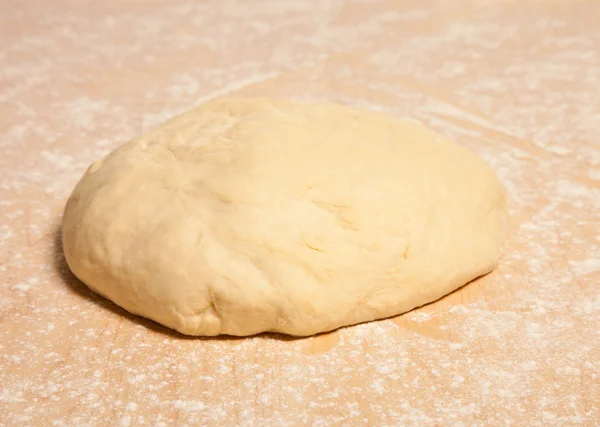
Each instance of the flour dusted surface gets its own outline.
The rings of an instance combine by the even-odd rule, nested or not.
[[[598,195],[600,96],[598,2],[497,2],[477,0],[458,8],[450,1],[396,3],[383,1],[311,2],[106,2],[90,4],[28,0],[22,8],[6,8],[0,19],[3,32],[0,107],[3,119],[0,195],[1,286],[0,307],[0,424],[110,425],[239,424],[249,425],[315,423],[434,425],[444,424],[597,425],[599,417],[599,284]],[[511,234],[499,270],[432,305],[400,317],[308,339],[288,341],[269,336],[240,340],[190,340],[169,334],[151,323],[137,321],[90,293],[68,273],[56,244],[61,212],[70,190],[88,165],[124,141],[207,99],[220,96],[264,96],[341,102],[398,116],[411,116],[473,150],[491,164],[508,190],[511,204]]]

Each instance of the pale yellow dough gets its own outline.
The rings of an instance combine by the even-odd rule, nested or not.
[[[344,326],[399,314],[437,299],[494,268],[508,226],[504,192],[492,170],[468,150],[414,122],[333,104],[260,99],[211,101],[170,120],[149,133],[126,144],[91,166],[73,191],[64,213],[63,242],[67,262],[74,273],[93,290],[128,310],[189,335],[249,335],[267,331],[306,336]]]

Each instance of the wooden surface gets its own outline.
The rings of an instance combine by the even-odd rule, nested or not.
[[[0,425],[333,425],[600,425],[600,1],[371,0],[325,1],[143,1],[0,0],[0,316]],[[70,191],[88,165],[127,139],[211,97],[257,95],[330,100],[415,118],[470,148],[491,164],[507,188],[511,202],[511,233],[499,269],[438,302],[396,318],[351,327],[310,339],[291,339],[270,335],[241,339],[188,339],[127,313],[88,291],[66,268],[58,238],[62,210]]]

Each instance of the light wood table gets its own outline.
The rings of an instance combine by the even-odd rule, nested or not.
[[[600,1],[478,1],[370,0],[329,1],[241,0],[182,1],[0,0],[0,425],[122,425],[182,426],[187,425],[600,425]],[[90,292],[67,271],[59,242],[59,227],[66,198],[88,164],[120,144],[176,114],[217,96],[272,96],[300,99],[330,100],[413,118],[467,146],[491,164],[508,190],[511,206],[511,234],[498,270],[437,302],[396,318],[354,326],[314,338],[294,339],[266,335],[245,339],[189,339],[129,314]]]

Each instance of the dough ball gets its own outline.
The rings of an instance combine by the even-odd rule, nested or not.
[[[66,259],[73,273],[93,290],[132,313],[147,317],[185,334],[211,336],[221,334],[244,336],[271,330],[301,337],[361,322],[393,316],[435,300],[494,268],[508,227],[504,192],[491,168],[466,149],[412,121],[329,103],[301,103],[277,99],[214,100],[172,119],[147,134],[130,141],[90,167],[72,193],[64,213],[63,242]]]

